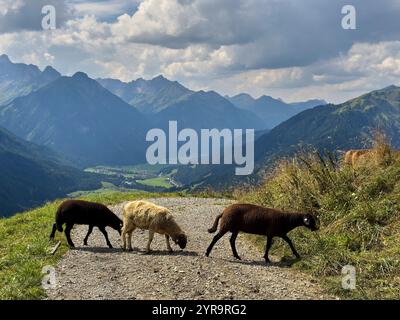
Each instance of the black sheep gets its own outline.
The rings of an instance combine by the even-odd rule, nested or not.
[[[98,227],[103,234],[109,247],[113,248],[109,240],[107,232],[105,228],[108,226],[116,230],[121,234],[122,222],[114,213],[105,206],[101,204],[78,200],[69,200],[62,203],[59,207],[56,213],[56,222],[53,226],[52,232],[49,239],[54,239],[56,230],[62,233],[63,229],[62,225],[66,223],[65,233],[68,243],[71,247],[75,247],[71,239],[70,234],[74,224],[85,225],[89,225],[89,229],[84,241],[84,245],[86,245],[89,237],[94,227]]]
[[[243,232],[253,234],[267,236],[267,244],[264,256],[266,263],[270,262],[268,255],[274,237],[280,237],[288,243],[294,255],[298,258],[300,257],[291,241],[287,235],[288,232],[300,226],[304,226],[313,231],[318,230],[317,221],[313,215],[306,213],[291,213],[249,204],[235,204],[226,208],[216,219],[213,226],[208,231],[213,234],[217,229],[219,220],[221,219],[220,228],[218,233],[213,239],[206,252],[206,256],[208,256],[216,242],[228,232],[232,232],[230,243],[234,257],[241,260],[236,250],[235,242],[239,232]]]

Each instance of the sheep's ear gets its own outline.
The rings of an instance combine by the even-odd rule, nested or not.
[[[310,224],[310,220],[309,217],[305,216],[303,219],[304,224],[307,226],[311,225]]]

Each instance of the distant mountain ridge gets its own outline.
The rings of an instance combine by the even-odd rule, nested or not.
[[[51,148],[64,155],[74,162],[84,166],[102,164],[131,164],[145,161],[145,134],[150,125],[146,117],[82,72],[78,72],[73,77],[61,77],[42,88],[26,96],[17,98],[7,105],[0,107],[0,125],[1,125],[22,138]]]
[[[53,68],[49,66],[42,71],[36,66],[19,63],[12,63],[7,55],[0,55],[0,105],[7,104],[17,97],[26,95],[46,85],[60,77],[62,75]]]
[[[263,122],[254,114],[242,109],[238,108],[226,99],[214,91],[200,91],[196,92],[188,89],[177,82],[169,80],[161,76],[148,80],[140,79],[127,83],[112,79],[98,79],[97,81],[103,86],[140,111],[154,118],[156,125],[167,129],[169,121],[178,121],[180,128],[191,128],[197,130],[210,128],[235,128],[239,129],[244,128],[265,129]]]
[[[290,103],[290,105],[300,110],[300,112],[308,109],[313,108],[317,106],[329,104],[325,100],[317,99],[310,99],[310,100],[299,102]]]
[[[306,110],[294,116],[258,138],[255,143],[255,173],[248,177],[240,177],[234,176],[234,166],[199,166],[194,169],[182,168],[173,178],[183,184],[195,185],[199,188],[209,187],[222,188],[246,181],[255,184],[261,177],[257,175],[273,164],[279,158],[292,155],[304,148],[312,147],[323,152],[327,150],[331,151],[367,148],[371,146],[373,131],[378,129],[384,132],[391,140],[392,145],[400,150],[400,87],[390,86],[385,88],[368,93],[339,105],[327,104]]]
[[[133,106],[141,112],[145,114],[155,114],[165,109],[170,105],[176,102],[180,99],[192,94],[193,92],[175,81],[170,81],[162,76],[158,76],[150,80],[139,79],[128,83],[113,79],[96,79],[101,85]]]
[[[195,92],[183,86],[178,82],[169,80],[161,76],[149,80],[139,79],[128,83],[113,79],[96,79],[100,84],[145,114],[154,115],[159,123],[164,123],[169,120],[186,119],[193,118],[192,122],[188,121],[182,121],[187,124],[186,127],[200,127],[201,122],[209,123],[208,119],[215,123],[215,128],[227,127],[228,128],[233,127],[228,123],[238,123],[233,119],[227,119],[227,125],[220,121],[217,124],[213,119],[205,118],[209,108],[215,107],[217,119],[218,117],[218,107],[228,104],[223,99],[230,101],[232,111],[224,114],[225,119],[233,114],[241,114],[236,109],[238,108],[247,112],[242,113],[243,124],[236,127],[238,128],[270,129],[294,115],[308,108],[327,103],[323,100],[312,100],[290,104],[268,96],[263,96],[256,99],[247,94],[243,93],[233,97],[226,96],[224,97],[213,91],[206,92],[202,91]],[[199,112],[198,108],[204,108],[204,115]],[[187,114],[188,111],[195,112],[196,116]],[[197,106],[192,109],[186,107],[191,105]],[[198,120],[198,123],[193,123],[194,118]],[[208,99],[205,99],[205,95],[208,95]],[[180,110],[175,112],[172,110]]]
[[[238,108],[217,93],[212,91],[207,92],[199,91],[187,96],[155,115],[154,118],[159,126],[163,128],[167,127],[168,121],[178,121],[179,128],[191,128],[199,132],[202,129],[254,129],[259,130],[264,129],[263,122],[250,112]]]
[[[256,159],[260,164],[266,161],[271,154],[288,153],[295,151],[302,145],[311,145],[318,149],[335,150],[339,149],[344,150],[354,148],[365,148],[370,144],[374,128],[385,132],[395,147],[400,148],[400,87],[390,86],[385,88],[368,93],[339,105],[327,105],[304,111],[288,120],[257,140]]]
[[[307,109],[326,104],[325,100],[311,100],[304,102],[290,103],[286,103],[280,99],[275,99],[269,96],[264,95],[256,99],[248,94],[243,93],[232,97],[226,97],[229,101],[241,109],[249,111],[253,113],[263,121],[264,127],[271,129],[295,115]]]

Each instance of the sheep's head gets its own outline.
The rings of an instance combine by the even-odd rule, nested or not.
[[[118,232],[121,236],[121,232],[123,225],[123,223],[121,219],[117,218],[117,219],[113,224],[111,227],[117,231],[118,231]]]
[[[176,243],[174,244],[180,245],[178,246],[182,249],[185,249],[187,244],[187,236],[184,234],[179,234],[178,236],[173,239],[173,241]]]
[[[303,218],[303,222],[305,227],[306,227],[312,231],[315,231],[319,229],[319,223],[316,217],[311,214],[305,214]]]

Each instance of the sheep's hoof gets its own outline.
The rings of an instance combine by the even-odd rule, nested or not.
[[[88,243],[86,242],[84,242],[84,246],[88,246]]]
[[[267,265],[271,263],[271,261],[267,258],[265,258],[265,262]]]
[[[128,251],[129,252],[133,252],[133,248],[128,248],[127,252]]]
[[[238,256],[234,256],[234,258],[236,258],[238,260],[243,260]]]

